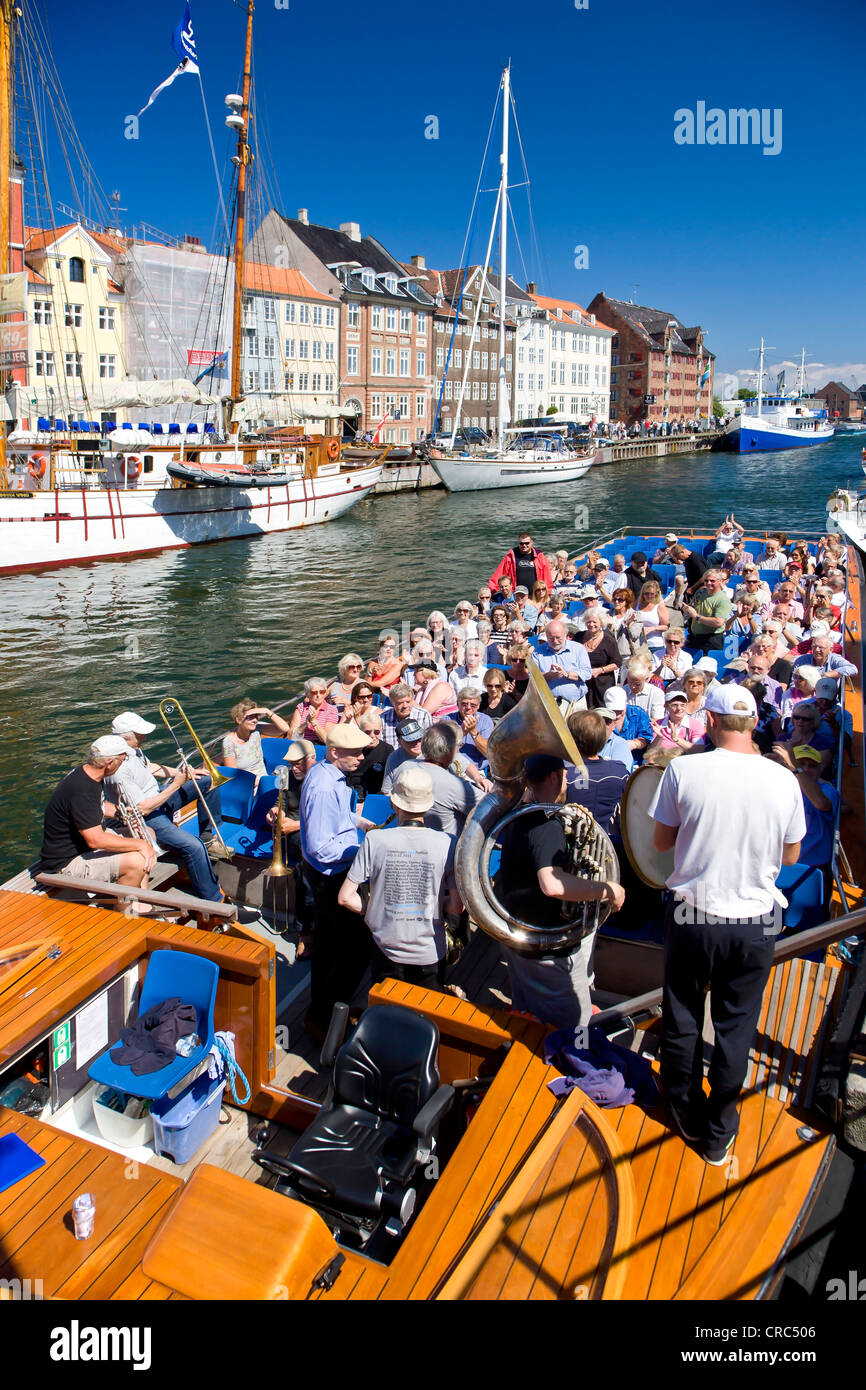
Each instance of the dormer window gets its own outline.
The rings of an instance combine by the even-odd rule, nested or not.
[[[388,273],[384,277],[384,281],[385,287],[388,292],[393,294],[397,292],[398,285],[397,282],[397,275]]]
[[[363,269],[361,272],[361,279],[362,283],[366,288],[371,290],[375,288],[375,281],[374,272],[370,269]]]

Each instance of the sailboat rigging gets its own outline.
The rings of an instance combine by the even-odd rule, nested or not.
[[[0,431],[0,574],[101,558],[121,558],[157,550],[298,528],[336,518],[369,494],[381,477],[378,459],[361,467],[342,460],[339,437],[331,431],[340,411],[321,411],[324,434],[304,435],[302,425],[258,435],[242,422],[261,408],[245,399],[241,365],[243,337],[248,176],[254,158],[249,132],[252,80],[253,0],[247,0],[242,94],[227,97],[227,124],[238,131],[233,255],[225,260],[226,274],[234,274],[229,395],[217,394],[218,350],[211,354],[211,369],[198,377],[207,391],[187,378],[104,380],[81,401],[90,416],[102,410],[102,422],[75,418],[80,409],[70,388],[81,375],[76,340],[66,356],[66,376],[53,382],[10,381],[7,410],[18,426],[8,438]],[[15,49],[26,14],[11,0],[0,0],[0,54],[3,106],[0,110],[0,274],[8,270],[15,104],[11,94]],[[110,235],[88,231],[80,220],[68,228],[38,234],[45,255],[58,235],[81,239],[120,299],[124,290],[110,276],[142,276],[138,260],[143,246],[113,227]],[[112,417],[120,410],[182,404],[227,413],[225,432],[212,423],[118,428]],[[58,333],[61,321],[50,277],[40,305],[40,332]],[[81,312],[65,304],[66,332],[74,334]],[[46,166],[40,154],[23,176],[38,180]],[[135,323],[140,350],[149,351],[143,324]],[[53,372],[54,352],[44,352],[41,363]],[[199,317],[214,321],[198,297]],[[199,366],[208,353],[186,355]],[[279,418],[279,400],[266,412]],[[163,252],[151,242],[146,244],[154,257]],[[49,205],[46,188],[36,190]],[[17,214],[23,223],[23,200]]]
[[[509,124],[512,104],[510,63],[503,70],[500,85],[502,112],[500,178],[470,340],[476,341],[478,319],[490,271],[490,261],[497,222],[499,233],[499,288],[497,436],[491,447],[482,447],[470,457],[431,446],[427,450],[431,464],[449,491],[473,491],[550,482],[570,482],[584,476],[598,456],[593,448],[571,448],[556,427],[509,430],[509,400],[506,343],[508,300],[508,280],[507,265],[509,201]],[[450,438],[450,450],[455,448],[469,367],[468,352]]]

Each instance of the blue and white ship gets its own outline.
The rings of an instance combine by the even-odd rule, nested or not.
[[[757,399],[744,403],[744,409],[727,424],[723,447],[743,453],[816,445],[830,440],[834,434],[834,425],[828,420],[827,410],[812,408],[805,403],[804,392],[805,370],[805,355],[800,377],[800,393],[794,395],[781,393],[770,395],[763,393],[763,374],[764,344],[762,338],[759,356]]]

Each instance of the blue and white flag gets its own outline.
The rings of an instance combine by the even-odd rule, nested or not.
[[[138,113],[139,117],[152,105],[158,95],[174,82],[177,77],[185,73],[197,75],[199,70],[189,3],[187,2],[183,18],[177,26],[172,37],[172,45],[180,61],[174,70],[151,94],[144,108]]]

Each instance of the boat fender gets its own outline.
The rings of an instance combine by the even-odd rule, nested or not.
[[[136,455],[127,455],[125,462],[127,479],[136,479],[140,476],[142,469],[142,461],[140,457]]]
[[[338,441],[335,438],[328,441],[326,448],[326,453],[331,460],[335,460],[339,458],[340,448]]]
[[[41,481],[45,474],[48,460],[44,454],[33,454],[30,459],[28,465],[28,471],[30,475],[37,483]]]

